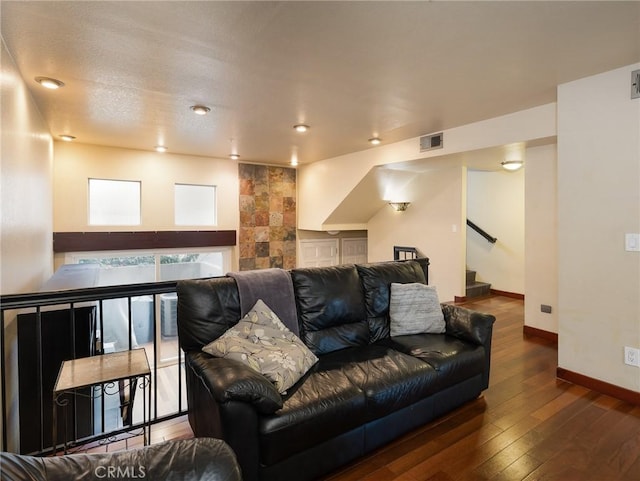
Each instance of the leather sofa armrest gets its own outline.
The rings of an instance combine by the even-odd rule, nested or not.
[[[282,408],[283,402],[282,397],[272,382],[261,374],[240,362],[233,360],[213,357],[206,353],[194,351],[186,355],[187,363],[204,384],[216,402],[223,403],[233,400],[252,404],[259,413],[270,414]]]
[[[442,304],[442,308],[446,325],[446,333],[459,338],[476,344],[485,346],[490,345],[492,332],[492,327],[495,321],[495,316],[470,310],[464,307],[447,304]]]

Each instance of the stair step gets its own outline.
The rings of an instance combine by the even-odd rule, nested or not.
[[[466,269],[466,283],[467,285],[475,283],[476,271]]]
[[[468,298],[486,296],[490,294],[491,284],[483,282],[474,282],[467,285],[466,288],[466,297]]]

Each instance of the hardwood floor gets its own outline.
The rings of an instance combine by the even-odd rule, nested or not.
[[[640,481],[640,407],[556,379],[557,349],[549,340],[523,337],[523,301],[500,296],[495,296],[463,304],[470,308],[494,314],[497,319],[494,327],[490,386],[483,396],[438,420],[412,432],[402,438],[328,477],[327,481],[449,481],[455,480],[536,481],[540,480],[585,481]]]
[[[494,328],[490,386],[482,397],[435,421],[418,429],[327,477],[324,481],[450,481],[454,480],[535,481],[543,480],[574,481],[640,481],[640,407],[556,379],[557,350],[550,340],[523,336],[523,301],[506,297],[495,296],[465,303],[466,307],[494,314],[497,318]],[[185,417],[153,427],[152,442],[193,436]]]

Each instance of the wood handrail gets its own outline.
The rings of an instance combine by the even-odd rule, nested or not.
[[[483,237],[489,242],[493,244],[495,244],[497,240],[497,238],[492,236],[489,234],[484,230],[468,219],[467,218],[466,222],[469,227],[470,227]]]

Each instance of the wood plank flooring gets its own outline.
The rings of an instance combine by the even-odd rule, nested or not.
[[[490,387],[482,396],[447,415],[404,436],[392,443],[326,477],[323,481],[451,481],[455,480],[534,481],[640,481],[640,407],[556,379],[557,349],[549,340],[523,336],[523,301],[500,296],[495,296],[465,303],[466,307],[494,314],[497,318],[494,328]],[[152,442],[193,436],[186,419],[182,417],[153,427]],[[125,449],[132,444],[120,445],[115,444],[107,449]]]
[[[327,481],[449,481],[457,480],[534,481],[548,480],[569,481],[640,481],[640,408],[576,385],[556,379],[557,349],[550,341],[523,336],[523,301],[500,296],[495,296],[465,303],[466,307],[494,314],[497,319],[494,327],[490,386],[483,396],[436,421],[416,430],[326,478]]]

